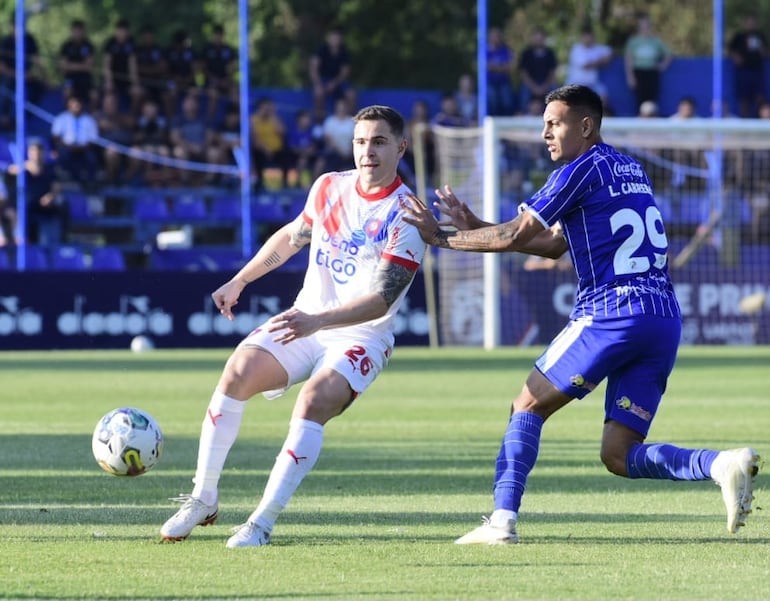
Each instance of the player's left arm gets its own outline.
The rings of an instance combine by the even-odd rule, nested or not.
[[[322,328],[331,328],[357,324],[377,319],[386,314],[390,308],[410,285],[417,270],[425,250],[425,246],[416,229],[405,225],[397,220],[390,227],[391,234],[388,243],[382,253],[369,283],[369,291],[356,299],[325,313],[323,317],[326,323]]]
[[[409,287],[419,266],[425,251],[425,246],[417,229],[405,225],[402,220],[396,219],[389,228],[390,236],[369,281],[368,291],[340,306],[312,315],[307,314],[294,307],[276,316],[268,327],[269,331],[278,332],[276,341],[286,344],[297,338],[309,335],[321,329],[330,329],[354,325],[375,320],[385,315]]]
[[[268,327],[268,332],[278,332],[275,341],[285,344],[302,337],[308,336],[321,329],[330,329],[353,325],[374,320],[386,314],[389,308],[412,281],[415,270],[384,258],[381,259],[373,276],[369,292],[341,306],[316,314],[308,314],[295,308],[283,312],[272,318]]]
[[[346,304],[324,313],[325,329],[357,324],[377,319],[385,315],[390,307],[409,286],[414,276],[415,271],[398,263],[382,258],[379,263],[371,281],[370,292]]]

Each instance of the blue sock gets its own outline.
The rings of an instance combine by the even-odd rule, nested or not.
[[[630,449],[626,458],[627,474],[629,478],[667,479],[674,480],[705,480],[710,479],[711,465],[719,452],[705,449],[687,449],[668,444],[640,444],[635,445]]]
[[[505,433],[497,460],[494,488],[494,503],[495,509],[504,509],[518,512],[525,488],[528,475],[534,466],[538,455],[541,432],[544,421],[543,418],[533,413],[519,412],[512,415]]]

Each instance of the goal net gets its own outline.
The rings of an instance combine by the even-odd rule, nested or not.
[[[657,201],[666,225],[670,248],[669,265],[684,316],[683,344],[770,344],[770,194],[770,121],[739,119],[604,118],[602,129],[605,141],[636,157],[645,167],[653,183]],[[485,346],[546,344],[566,323],[574,298],[576,278],[567,257],[555,262],[514,253],[496,254],[437,250],[428,267],[436,272],[435,284],[429,292],[435,307],[435,344]],[[415,154],[426,163],[417,167],[424,177],[417,186],[431,203],[435,186],[451,185],[459,197],[488,222],[512,220],[519,204],[539,188],[554,167],[541,138],[542,120],[533,117],[487,118],[481,128],[430,127],[436,173],[426,173],[430,148],[422,147]]]

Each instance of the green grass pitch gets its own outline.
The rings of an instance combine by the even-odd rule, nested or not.
[[[389,368],[346,414],[328,424],[322,457],[277,523],[270,547],[232,550],[223,547],[232,527],[242,522],[254,507],[285,434],[296,389],[277,400],[252,399],[220,484],[221,518],[212,527],[198,528],[185,543],[160,544],[158,528],[176,508],[167,498],[190,490],[199,428],[209,396],[230,350],[129,352],[2,352],[0,360],[0,598],[41,599],[319,599],[323,600],[512,599],[645,599],[690,600],[767,599],[770,579],[770,478],[761,472],[757,480],[755,511],[739,535],[727,535],[720,492],[712,482],[629,481],[608,474],[597,459],[602,422],[603,388],[556,414],[545,426],[539,461],[530,479],[519,522],[520,545],[500,547],[457,546],[451,543],[489,513],[494,462],[510,405],[539,349],[397,349]],[[770,348],[683,348],[649,440],[723,449],[748,444],[770,456]],[[110,409],[127,404],[143,408],[157,418],[165,433],[165,454],[152,472],[138,478],[116,478],[101,471],[91,457],[90,438],[97,420]]]

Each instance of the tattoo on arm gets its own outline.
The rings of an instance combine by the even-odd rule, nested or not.
[[[301,248],[310,243],[312,233],[312,229],[310,225],[303,221],[302,221],[298,227],[294,229],[291,233],[290,241],[291,245],[297,248]]]
[[[272,268],[281,264],[282,259],[278,252],[273,252],[266,258],[264,262],[264,266],[268,268]]]
[[[430,244],[437,247],[469,251],[482,251],[497,252],[505,250],[516,250],[516,245],[521,219],[518,217],[512,221],[471,230],[451,231],[437,229],[432,238]]]
[[[372,284],[372,290],[382,296],[388,306],[391,306],[403,291],[410,283],[414,275],[414,271],[408,269],[403,266],[387,261],[383,261],[375,272]]]

